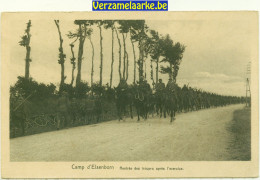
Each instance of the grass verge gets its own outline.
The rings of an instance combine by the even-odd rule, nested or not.
[[[234,111],[233,118],[230,125],[229,124],[228,129],[230,132],[232,137],[230,143],[229,149],[231,160],[247,161],[251,160],[251,109],[249,108],[245,108],[238,110]]]

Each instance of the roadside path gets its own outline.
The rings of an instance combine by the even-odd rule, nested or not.
[[[230,156],[227,149],[229,144],[230,134],[226,128],[228,124],[233,118],[233,112],[238,109],[242,109],[243,105],[234,105],[178,114],[175,121],[171,124],[169,119],[158,118],[158,117],[151,118],[146,121],[136,122],[136,120],[128,119],[120,122],[117,120],[86,126],[77,127],[58,131],[44,133],[23,137],[16,138],[10,140],[11,156],[11,161],[214,161],[229,160]]]

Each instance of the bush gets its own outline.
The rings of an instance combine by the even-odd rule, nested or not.
[[[10,94],[13,98],[12,99],[13,103],[16,101],[18,96],[21,96],[25,98],[24,104],[26,104],[28,111],[28,115],[32,115],[44,113],[49,113],[53,111],[56,106],[56,102],[57,96],[56,87],[55,85],[51,83],[46,85],[46,84],[37,82],[31,78],[30,79],[26,79],[23,77],[19,76],[17,81],[14,86],[10,86]]]
[[[104,86],[100,86],[99,82],[96,82],[95,84],[94,82],[91,88],[91,90],[94,94],[98,95],[100,95],[105,91],[105,87]]]
[[[63,86],[63,90],[61,91],[64,91],[68,93],[70,99],[71,98],[74,96],[75,92],[75,88],[73,87],[69,84],[66,84],[66,82]]]
[[[81,98],[85,97],[85,96],[90,90],[90,88],[87,82],[80,82],[75,88],[75,93],[76,97]]]
[[[18,76],[18,79],[14,86],[11,86],[10,89],[10,94],[15,96],[19,96],[20,95],[26,98],[27,97],[31,95],[32,95],[31,99],[38,100],[42,100],[44,99],[52,96],[55,95],[56,86],[55,85],[51,83],[49,84],[39,83],[35,81],[32,78],[28,79],[23,78],[25,77]]]

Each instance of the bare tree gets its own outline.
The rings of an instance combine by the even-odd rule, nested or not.
[[[112,35],[111,40],[112,38],[112,52],[111,56],[112,58],[111,65],[110,78],[110,82],[109,86],[112,87],[113,77],[113,73],[114,57],[114,35],[115,27],[114,23],[115,24],[114,20],[105,20],[104,23],[104,28],[107,29],[111,29]]]
[[[74,49],[74,44],[72,43],[70,44],[72,56],[70,60],[71,60],[72,68],[72,75],[71,84],[69,85],[73,86],[74,80],[75,79],[74,76],[74,72],[76,68],[76,61],[75,63],[76,58],[75,57],[73,47]]]
[[[25,35],[22,36],[22,40],[20,42],[19,40],[19,45],[24,46],[26,49],[25,67],[25,79],[29,79],[30,74],[29,72],[30,66],[30,62],[32,61],[30,57],[31,48],[30,46],[30,42],[31,38],[30,29],[32,25],[31,24],[31,20],[29,20],[27,24],[27,27],[25,31]]]
[[[99,29],[100,39],[100,78],[99,85],[102,86],[103,74],[103,42],[102,44],[103,40],[102,31],[103,22],[102,20],[98,20],[94,22],[97,24],[97,25]]]
[[[138,66],[139,74],[139,81],[144,78],[144,66],[145,50],[146,46],[145,48],[146,43],[147,35],[146,33],[148,28],[146,25],[144,20],[133,20],[131,24],[132,29],[131,31],[132,35],[132,39],[138,42],[139,54],[139,58],[137,62]]]
[[[76,80],[76,87],[78,87],[81,82],[81,69],[83,57],[83,53],[85,40],[87,36],[89,36],[92,31],[93,30],[87,27],[90,25],[89,21],[85,20],[76,20],[75,19],[74,24],[78,25],[78,28],[76,33],[69,32],[68,37],[71,38],[78,38],[75,40],[79,39],[78,57],[77,70],[78,70]]]
[[[130,32],[130,39],[132,47],[134,59],[134,78],[133,83],[137,82],[136,81],[136,56],[134,42],[133,38],[134,36],[134,30],[132,28],[132,24],[131,26],[130,29],[131,27]]]
[[[121,45],[120,38],[119,37],[117,28],[115,28],[116,36],[118,41],[119,47],[119,64],[118,69],[120,81],[122,79],[121,66]]]
[[[59,40],[60,44],[59,49],[59,58],[58,62],[61,66],[61,74],[60,87],[59,91],[61,92],[62,91],[64,86],[64,82],[66,78],[64,74],[65,73],[65,69],[64,64],[66,56],[63,51],[63,41],[61,33],[59,24],[59,20],[54,20],[55,23],[57,27],[59,36]]]
[[[88,38],[90,42],[92,49],[92,54],[91,69],[91,86],[92,86],[94,82],[93,83],[94,71],[94,53],[95,55],[94,46],[91,38],[91,34]]]
[[[150,51],[151,61],[156,63],[156,81],[154,82],[158,83],[159,73],[159,63],[161,62],[159,62],[161,55],[162,57],[163,49],[163,40],[157,31],[153,30],[150,30],[151,38],[150,37],[151,41],[151,47]]]

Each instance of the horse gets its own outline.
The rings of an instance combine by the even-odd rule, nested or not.
[[[149,95],[147,104],[148,110],[148,116],[150,112],[151,115],[152,113],[152,117],[154,117],[154,113],[157,112],[156,107],[157,102],[156,95],[153,93]]]
[[[177,110],[180,114],[182,112],[184,108],[183,95],[181,88],[177,86],[177,90],[176,93],[178,94],[177,99]]]
[[[177,96],[175,91],[168,91],[167,96],[167,98],[165,104],[166,109],[168,112],[170,116],[170,122],[174,122],[173,121],[175,118],[175,113],[177,110],[177,104],[178,104],[177,100]]]
[[[143,92],[145,91],[138,86],[134,86],[131,92],[133,93],[134,97],[134,106],[135,106],[138,118],[137,122],[138,121],[140,121],[140,116],[144,119],[146,120],[148,117],[149,110],[152,108],[153,104],[151,98],[152,98],[151,93],[147,92],[149,91]]]
[[[182,97],[183,101],[183,106],[184,112],[188,112],[191,108],[191,102],[190,97],[188,93],[189,92],[184,92],[183,95],[183,99]]]
[[[156,105],[155,104],[156,108],[157,116],[158,114],[161,119],[162,115],[163,114],[164,114],[164,118],[166,118],[165,102],[166,100],[166,93],[162,91],[161,92],[157,92],[155,93]]]

